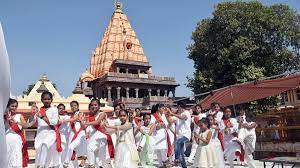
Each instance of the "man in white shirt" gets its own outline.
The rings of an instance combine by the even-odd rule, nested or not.
[[[176,163],[178,163],[180,162],[182,167],[184,168],[188,167],[186,165],[184,153],[184,149],[185,143],[189,141],[191,138],[191,115],[189,111],[185,109],[185,104],[181,102],[178,102],[178,110],[176,114],[170,112],[170,115],[174,116],[177,118],[176,125],[176,133],[177,139],[176,143],[175,156]]]

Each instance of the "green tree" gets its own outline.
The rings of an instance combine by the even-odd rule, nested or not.
[[[228,2],[217,4],[211,18],[207,18],[198,23],[195,30],[192,34],[192,43],[188,48],[189,54],[188,58],[193,59],[195,71],[192,77],[188,77],[188,82],[187,86],[190,87],[195,94],[201,93],[233,84],[240,83],[278,74],[285,72],[289,70],[298,69],[300,65],[299,53],[300,41],[300,16],[297,12],[286,5],[280,4],[269,6],[265,6],[261,3],[256,1],[250,2],[244,2],[239,1],[235,2]]]
[[[27,89],[23,91],[23,94],[28,96],[31,91],[35,85],[36,84],[31,84],[29,85],[28,85]]]

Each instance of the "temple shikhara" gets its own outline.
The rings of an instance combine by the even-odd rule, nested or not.
[[[122,101],[129,107],[145,107],[157,103],[165,103],[169,101],[169,96],[175,96],[175,89],[178,85],[174,77],[165,77],[155,76],[152,72],[150,63],[149,63],[142,47],[126,15],[122,10],[120,3],[117,3],[109,24],[104,34],[102,39],[94,51],[91,57],[89,70],[82,74],[80,78],[84,90],[92,88],[94,98],[95,97],[102,98],[106,98],[108,102],[112,104],[115,101]],[[86,96],[91,94],[88,90]]]
[[[77,82],[77,83],[71,95],[65,98],[66,97],[61,96],[55,85],[49,80],[46,74],[43,74],[39,80],[34,84],[33,85],[29,85],[27,91],[22,94],[24,95],[15,96],[11,98],[15,98],[18,102],[18,107],[17,112],[23,113],[25,115],[30,115],[31,113],[31,108],[32,104],[36,104],[38,107],[42,107],[43,105],[41,101],[41,95],[44,91],[48,91],[52,93],[53,95],[53,105],[56,106],[61,103],[63,103],[66,107],[66,111],[71,111],[70,104],[70,102],[74,100],[78,101],[80,106],[80,110],[83,112],[88,112],[88,106],[90,102],[90,99],[83,94],[83,91],[80,86],[80,82]],[[114,109],[112,107],[107,105],[107,103],[105,99],[100,99],[101,105],[101,110],[106,112],[110,112]]]

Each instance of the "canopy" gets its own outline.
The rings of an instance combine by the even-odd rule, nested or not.
[[[290,75],[276,79],[264,80],[254,81],[241,84],[234,85],[222,88],[214,91],[200,102],[201,106],[205,109],[209,109],[212,102],[218,102],[221,106],[225,106],[239,104],[256,100],[268,97],[277,95],[281,93],[295,88],[300,86],[300,73]]]

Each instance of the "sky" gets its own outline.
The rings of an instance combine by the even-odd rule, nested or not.
[[[107,27],[114,9],[113,0],[0,0],[0,18],[4,31],[8,53],[10,58],[12,86],[12,95],[21,95],[29,84],[34,84],[40,77],[43,73],[47,74],[49,79],[58,86],[58,91],[65,97],[70,95],[82,73],[89,68],[90,56],[92,52],[100,41]],[[192,76],[194,70],[192,61],[187,58],[188,54],[187,47],[191,42],[191,36],[198,22],[207,17],[211,17],[214,7],[217,3],[224,2],[224,0],[130,0],[123,0],[123,12],[128,16],[129,20],[139,39],[146,55],[155,75],[175,77],[179,86],[176,91],[176,96],[189,96],[193,93],[185,85],[187,82],[186,76]],[[276,3],[282,3],[290,5],[293,9],[300,11],[300,0],[261,0],[264,4],[268,5]]]

